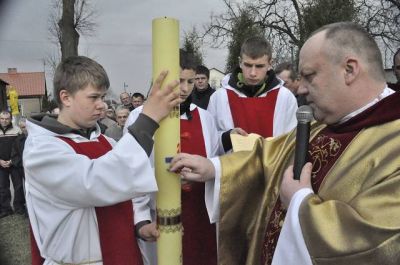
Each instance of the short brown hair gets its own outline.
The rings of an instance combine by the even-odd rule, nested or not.
[[[81,56],[71,56],[62,61],[57,67],[55,73],[53,82],[54,86],[53,90],[55,99],[60,109],[62,108],[60,96],[60,91],[65,90],[74,95],[78,90],[84,89],[86,86],[91,85],[98,88],[107,89],[109,88],[110,84],[107,74],[103,67],[95,61],[87,57]]]
[[[241,48],[240,54],[241,58],[244,55],[248,56],[253,59],[256,59],[261,57],[265,55],[270,59],[272,58],[272,47],[270,43],[264,38],[263,37],[255,36],[256,37],[251,37],[245,40],[242,45]]]

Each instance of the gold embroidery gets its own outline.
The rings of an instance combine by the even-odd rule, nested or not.
[[[312,144],[309,152],[313,166],[312,175],[313,181],[317,175],[322,168],[327,165],[329,160],[333,157],[336,157],[339,153],[341,149],[342,145],[339,141],[333,138],[328,137],[322,134],[317,137],[317,139]]]

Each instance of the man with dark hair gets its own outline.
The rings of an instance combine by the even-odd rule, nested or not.
[[[299,97],[297,93],[297,92],[299,85],[299,78],[296,70],[291,62],[284,62],[282,63],[277,65],[274,70],[279,79],[283,80],[283,86],[287,87],[295,96],[297,100],[298,104],[298,106],[304,105],[305,101],[304,97]]]
[[[131,98],[132,104],[133,107],[136,108],[142,105],[143,105],[144,101],[144,96],[143,94],[139,92],[135,92],[132,96]]]
[[[16,213],[22,214],[25,212],[24,201],[22,176],[18,172],[17,168],[12,163],[11,159],[12,147],[20,131],[17,127],[14,127],[11,121],[12,119],[11,113],[7,111],[1,111],[0,114],[0,219],[13,213],[11,205],[10,175],[14,189],[14,209]]]
[[[192,94],[192,102],[198,106],[204,109],[207,109],[209,103],[210,97],[215,91],[216,90],[212,88],[209,83],[209,78],[210,72],[208,68],[202,65],[200,65],[196,67],[195,85]]]
[[[393,57],[393,64],[392,68],[394,73],[397,80],[397,83],[388,83],[388,86],[393,89],[393,90],[398,91],[400,90],[400,47],[395,53]]]
[[[399,236],[400,232],[400,139],[399,135],[400,113],[398,106],[400,94],[387,87],[380,51],[372,36],[360,26],[349,22],[340,22],[327,25],[314,32],[301,48],[299,61],[300,85],[298,93],[305,96],[317,122],[312,124],[307,162],[301,172],[300,180],[293,179],[293,164],[295,149],[296,131],[274,139],[259,139],[252,151],[235,153],[210,160],[186,154],[179,154],[172,161],[170,170],[179,172],[184,180],[207,181],[214,186],[216,203],[210,215],[220,220],[219,239],[219,263],[232,265],[247,264],[277,264],[325,265],[372,264],[398,265],[400,258]]]
[[[276,136],[289,132],[296,124],[296,120],[295,113],[297,109],[296,97],[285,87],[284,88],[272,69],[272,47],[264,38],[258,37],[251,37],[242,44],[239,61],[239,66],[230,74],[223,79],[221,89],[219,89],[211,96],[208,109],[214,117],[216,121],[217,127],[221,136],[220,140],[226,152],[231,149],[230,133],[238,133],[244,135],[248,133],[256,133],[264,137]]]

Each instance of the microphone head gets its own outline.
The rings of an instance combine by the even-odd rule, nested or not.
[[[308,123],[312,121],[313,117],[313,112],[310,106],[306,105],[301,105],[296,112],[296,117],[299,123]]]

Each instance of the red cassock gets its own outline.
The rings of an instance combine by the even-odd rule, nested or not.
[[[275,89],[271,91],[264,97],[239,97],[236,93],[229,89],[226,89],[227,93],[233,122],[235,127],[239,127],[243,129],[249,133],[256,133],[260,135],[265,138],[273,136],[273,122],[276,102],[279,89]]]
[[[95,207],[100,239],[100,244],[103,262],[104,265],[143,265],[141,254],[134,233],[133,209],[132,200],[119,203],[118,204],[104,207]],[[98,142],[93,141],[77,143],[69,138],[63,137],[59,137],[71,146],[77,154],[81,154],[86,156],[91,159],[95,159],[103,155],[113,148],[103,135],[99,135]],[[41,257],[36,243],[31,233],[32,265],[41,265],[44,261]]]
[[[204,201],[205,183],[191,182],[182,184],[182,222],[184,230],[183,241],[183,265],[217,265],[217,260],[216,231],[215,224],[210,224],[210,222]],[[186,153],[199,155],[207,157],[200,116],[197,108],[192,111],[192,120],[180,120],[181,140],[181,151]]]

